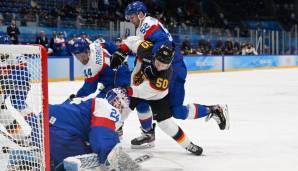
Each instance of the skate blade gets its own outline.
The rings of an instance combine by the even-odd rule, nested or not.
[[[224,130],[229,130],[230,126],[230,117],[228,109],[228,107],[229,106],[225,105],[220,106],[223,108],[223,113],[226,119],[226,125]]]
[[[150,142],[152,143],[146,143],[142,145],[132,145],[131,143],[131,148],[134,149],[140,149],[153,148],[155,146],[154,142]]]

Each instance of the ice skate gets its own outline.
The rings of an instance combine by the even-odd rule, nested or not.
[[[185,149],[190,152],[196,155],[201,155],[203,151],[203,149],[199,146],[196,145],[191,142],[190,143]]]
[[[207,116],[206,121],[208,121],[212,118],[216,121],[219,126],[220,129],[223,130],[228,130],[230,126],[230,122],[228,109],[227,105],[213,105],[215,106],[210,106],[210,114]]]
[[[142,134],[141,136],[136,138],[132,140],[131,141],[131,148],[133,149],[150,148],[154,147],[155,135],[155,124],[153,124],[153,127],[148,131],[142,129]]]

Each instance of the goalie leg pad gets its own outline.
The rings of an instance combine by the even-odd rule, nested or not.
[[[108,158],[105,164],[107,166],[108,170],[123,171],[138,171],[141,169],[140,165],[129,156],[122,148],[120,144],[117,144],[110,153],[109,152]]]

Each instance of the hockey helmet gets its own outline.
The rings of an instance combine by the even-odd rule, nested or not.
[[[127,5],[126,9],[125,10],[125,18],[128,18],[129,15],[135,14],[141,12],[143,12],[145,15],[147,12],[147,8],[145,4],[143,2],[139,1],[134,1],[136,2],[133,2]]]
[[[126,90],[122,88],[115,88],[108,91],[105,98],[107,99],[110,104],[121,111],[121,109],[125,108],[129,106],[130,100]]]
[[[89,47],[89,43],[85,40],[81,38],[77,38],[74,42],[74,43],[70,45],[69,49],[72,54],[78,54],[84,52],[85,52],[90,49]]]
[[[172,60],[173,60],[174,52],[172,48],[166,45],[162,45],[157,51],[157,53],[155,55],[155,59],[165,64],[171,64]]]

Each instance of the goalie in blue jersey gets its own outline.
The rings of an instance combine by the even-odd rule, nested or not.
[[[118,135],[115,131],[121,123],[122,117],[120,113],[128,107],[129,103],[129,99],[125,91],[119,88],[115,88],[109,91],[108,91],[105,98],[74,98],[72,101],[68,100],[61,104],[55,105],[49,105],[50,125],[50,139],[51,159],[54,164],[55,170],[64,170],[63,164],[63,160],[68,157],[90,153],[95,153],[98,155],[99,161],[103,165],[107,163],[107,157],[114,147],[119,143],[119,139]],[[112,161],[108,161],[109,164]]]

